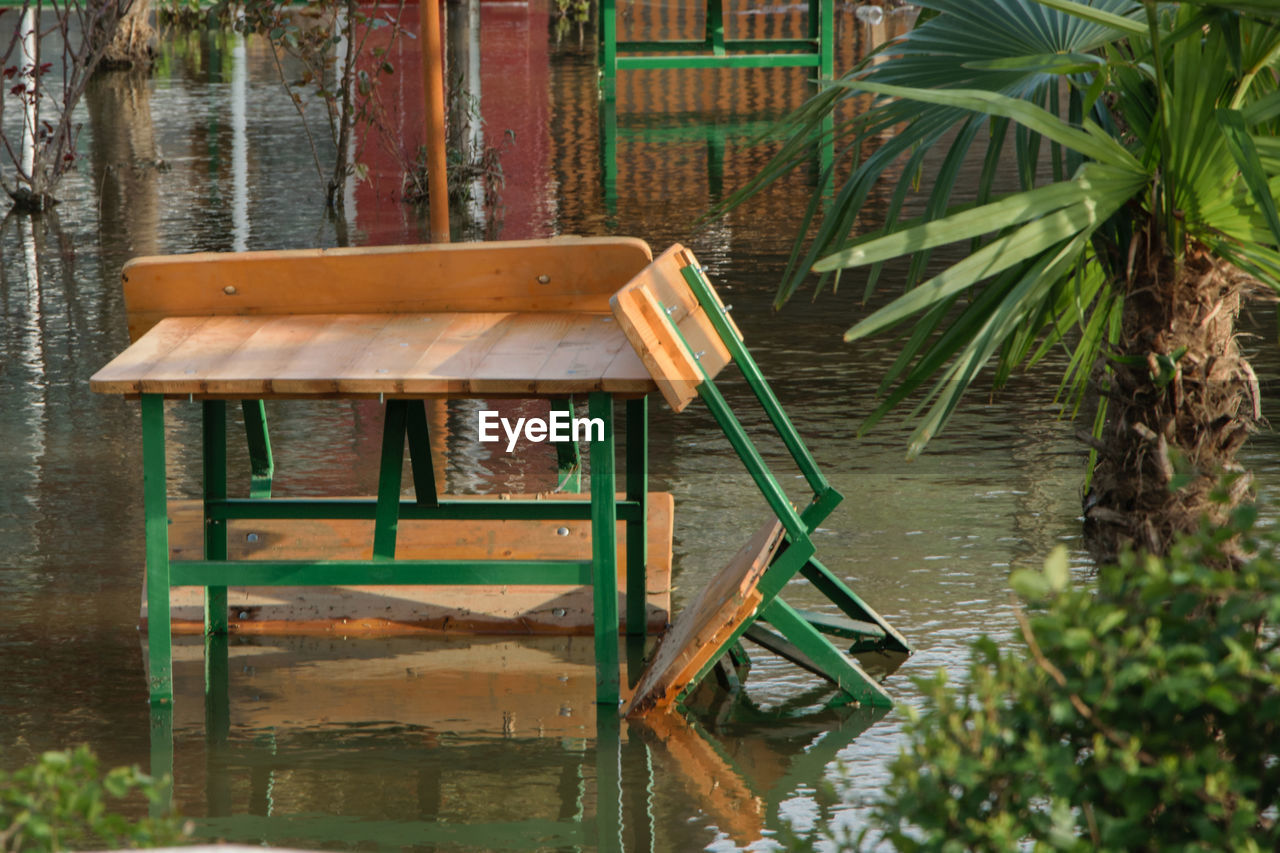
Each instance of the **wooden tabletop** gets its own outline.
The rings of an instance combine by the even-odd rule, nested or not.
[[[600,391],[644,395],[657,387],[610,313],[494,313],[342,314],[170,317],[162,320],[90,379],[91,389],[100,393],[243,398],[353,397],[387,395],[416,396],[552,396]]]

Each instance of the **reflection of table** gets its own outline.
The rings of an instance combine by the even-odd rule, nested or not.
[[[135,343],[91,379],[93,390],[141,398],[146,516],[147,589],[152,702],[166,705],[172,698],[169,587],[177,584],[206,587],[206,631],[215,635],[227,631],[226,587],[370,584],[590,584],[593,588],[598,702],[615,706],[619,698],[616,523],[621,518],[638,555],[627,578],[629,626],[643,633],[646,502],[646,393],[655,386],[601,301],[647,260],[648,250],[636,241],[580,241],[414,249],[294,253],[151,260],[124,272]],[[563,398],[588,396],[588,418],[600,420],[602,439],[590,441],[590,501],[452,500],[439,496],[432,471],[423,399],[468,397]],[[310,500],[257,497],[227,498],[226,399],[324,399],[377,398],[386,404],[378,493],[373,500]],[[401,519],[590,519],[591,560],[395,560],[397,526]],[[166,512],[165,398],[203,402],[205,560],[170,560]],[[226,521],[242,519],[373,519],[370,560],[227,560]],[[615,498],[613,397],[627,398],[628,456],[625,497]],[[192,287],[191,308],[164,303],[160,285],[184,265]],[[401,500],[401,474],[407,438],[417,500]],[[371,295],[359,285],[391,266],[389,293]],[[516,312],[466,311],[476,304],[512,305]],[[478,282],[470,292],[459,280],[461,266]],[[339,295],[331,280],[344,276],[347,289]],[[429,310],[433,300],[454,310]],[[270,278],[292,278],[270,289]],[[580,303],[588,310],[555,310]]]

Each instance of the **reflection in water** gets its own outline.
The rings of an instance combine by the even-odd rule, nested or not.
[[[87,741],[111,764],[174,762],[177,804],[188,815],[233,822],[217,830],[230,837],[350,846],[371,834],[422,846],[477,845],[461,826],[490,821],[524,846],[585,847],[620,834],[627,850],[725,848],[777,827],[780,817],[859,823],[900,745],[901,716],[893,711],[858,734],[858,718],[813,717],[825,698],[808,674],[765,654],[755,660],[746,698],[762,714],[781,712],[804,721],[751,720],[752,706],[707,707],[693,721],[600,730],[590,698],[590,641],[350,640],[236,642],[228,652],[226,705],[207,704],[198,646],[186,647],[175,714],[151,729],[136,622],[143,555],[137,406],[88,393],[87,378],[127,344],[119,268],[133,254],[334,245],[298,121],[260,40],[204,33],[166,36],[156,77],[103,76],[86,98],[85,168],[67,176],[57,218],[8,217],[0,228],[0,589],[0,764],[15,767],[39,751]],[[816,174],[798,174],[704,231],[693,223],[718,193],[739,187],[777,149],[716,127],[732,121],[769,121],[807,92],[804,72],[629,72],[620,77],[618,135],[601,139],[593,47],[568,38],[557,44],[546,2],[480,4],[484,117],[492,135],[517,131],[507,170],[505,238],[615,233],[639,235],[659,250],[677,239],[691,246],[727,297],[750,347],[835,487],[849,497],[818,534],[823,559],[920,650],[887,685],[900,704],[921,701],[907,676],[963,667],[967,641],[980,631],[1006,633],[1008,567],[1033,564],[1057,542],[1067,542],[1082,581],[1091,570],[1077,542],[1082,450],[1052,404],[1052,364],[1019,378],[992,400],[972,399],[922,459],[903,464],[903,431],[890,422],[859,442],[852,437],[891,355],[876,343],[843,346],[839,335],[852,321],[893,296],[896,273],[890,268],[863,305],[865,280],[849,275],[838,292],[773,313],[770,302]],[[697,405],[678,417],[654,404],[650,487],[676,493],[675,605],[682,606],[757,524],[764,508],[713,420]],[[370,494],[382,420],[376,402],[279,405],[270,411],[282,494]],[[449,412],[449,446],[437,461],[454,491],[539,490],[555,487],[554,453],[523,469],[474,442],[474,413]],[[362,192],[354,234],[371,243],[414,242],[417,214]],[[174,408],[171,495],[198,493],[196,405]],[[1242,454],[1267,497],[1280,485],[1276,437],[1262,434]],[[1275,392],[1280,364],[1270,333],[1251,356],[1266,390]],[[838,16],[846,67],[865,27],[845,8]],[[749,388],[729,377],[721,385],[736,411],[753,411]],[[786,484],[791,468],[785,449],[765,442],[761,452]],[[604,148],[616,145],[616,201],[606,204]],[[247,489],[247,455],[232,443],[236,487]],[[787,600],[808,610],[830,606],[800,587]],[[1243,322],[1255,330],[1275,327],[1269,307]],[[827,792],[822,781],[851,781],[844,802]],[[670,25],[685,28],[697,3],[687,0]],[[600,814],[621,816],[588,840]],[[643,21],[653,23],[654,4],[634,4]],[[425,823],[439,835],[412,836]]]
[[[176,705],[152,712],[152,772],[176,775],[178,800],[204,837],[277,845],[375,842],[381,845],[457,845],[470,849],[538,849],[576,844],[597,850],[693,850],[707,842],[703,821],[731,840],[747,845],[759,838],[782,800],[813,787],[839,752],[886,712],[842,710],[806,717],[764,711],[743,696],[721,705],[706,724],[674,714],[633,721],[595,712],[591,639],[449,640],[425,650],[419,641],[399,639],[222,638],[182,643],[175,650]],[[826,790],[816,796],[825,814],[836,803]]]

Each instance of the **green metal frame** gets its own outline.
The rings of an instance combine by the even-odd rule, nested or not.
[[[754,616],[721,641],[718,651],[684,689],[677,700],[682,702],[730,649],[745,636],[834,683],[846,698],[875,708],[892,705],[889,696],[860,666],[832,643],[828,635],[853,640],[851,651],[891,650],[909,653],[911,649],[902,636],[817,560],[811,534],[843,498],[827,480],[749,351],[743,344],[700,266],[688,265],[681,270],[683,276],[813,493],[810,503],[800,512],[791,502],[712,379],[698,363],[702,379],[696,390],[785,530],[784,541],[756,586],[763,599]],[[783,589],[798,574],[809,580],[845,614],[845,620],[826,614],[810,614],[794,609],[779,596]],[[698,358],[673,322],[670,327],[697,363]],[[771,632],[756,622],[767,622]]]
[[[592,585],[594,598],[598,704],[616,707],[620,699],[617,522],[623,520],[628,563],[627,634],[643,637],[646,631],[647,495],[647,403],[643,398],[626,400],[627,437],[625,498],[618,500],[612,394],[597,391],[589,396],[589,415],[604,422],[604,439],[590,444],[591,487],[589,500],[440,500],[434,475],[424,400],[393,399],[386,402],[377,496],[372,499],[342,500],[270,498],[274,467],[262,401],[243,401],[251,470],[251,498],[229,498],[227,484],[227,410],[225,400],[202,400],[204,560],[172,561],[169,556],[165,442],[165,403],[162,395],[141,394],[147,570],[149,693],[153,707],[169,707],[173,701],[170,587],[189,584],[205,588],[205,632],[210,639],[225,638],[228,628],[227,586],[427,584],[543,584]],[[591,520],[592,560],[395,560],[396,542],[400,519]],[[232,519],[373,519],[372,560],[330,561],[228,560],[227,522]],[[580,478],[580,458],[577,446],[559,451],[561,473]],[[407,440],[416,499],[401,498],[402,472]],[[207,682],[218,677],[214,653],[206,650]]]
[[[817,69],[818,79],[832,80],[834,60],[834,0],[808,0],[807,38],[791,39],[725,39],[723,0],[706,0],[705,36],[702,40],[650,40],[618,41],[616,0],[602,0],[599,12],[598,39],[598,58],[602,95],[610,101],[616,97],[618,71],[627,69],[804,67]]]

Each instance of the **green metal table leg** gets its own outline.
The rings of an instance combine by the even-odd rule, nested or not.
[[[420,400],[407,401],[406,429],[416,501],[419,505],[438,506],[438,490],[436,482],[430,445],[430,433],[426,414],[425,401]]]
[[[148,648],[150,672],[149,693],[151,705],[171,704],[173,696],[172,677],[168,530],[164,417],[164,401],[162,395],[144,394],[141,398],[144,483],[145,538],[148,614]]]
[[[395,556],[398,527],[403,460],[408,405],[406,400],[391,400],[386,402],[375,522],[374,539],[372,555],[374,560],[392,560]]]
[[[616,98],[617,58],[617,39],[616,0],[601,0],[598,7],[599,23],[599,56],[602,94],[605,99],[611,101]]]
[[[626,500],[640,503],[639,517],[626,521],[626,630],[630,637],[644,636],[647,632],[647,596],[646,591],[647,557],[648,434],[647,421],[648,412],[647,397],[626,401]]]
[[[149,804],[149,814],[154,819],[165,817],[171,812],[172,808],[174,750],[173,745],[173,708],[171,704],[159,705],[153,704],[150,709],[150,775],[157,780],[163,780],[158,798]]]
[[[204,527],[204,555],[207,560],[227,560],[227,524],[224,519],[212,517],[209,510],[209,502],[225,500],[227,496],[227,423],[226,402],[218,400],[207,400],[202,403]],[[225,634],[228,629],[228,610],[227,589],[226,585],[209,585],[204,589],[204,626],[206,635]]]
[[[271,494],[274,469],[273,458],[269,438],[264,400],[245,400],[241,403],[251,468],[251,478],[250,497],[254,499],[269,499]]]
[[[712,52],[714,56],[726,56],[722,0],[707,0],[706,7],[706,45]]]
[[[578,443],[571,440],[555,443],[557,455],[557,492],[581,493],[581,455]],[[567,411],[571,423],[575,413],[573,398],[557,400],[551,402],[552,411]]]
[[[623,838],[623,817],[621,771],[621,721],[618,714],[602,710],[597,715],[596,727],[597,731],[595,758],[597,797],[596,836],[596,850],[622,852],[625,848]]]
[[[601,139],[600,152],[606,213],[616,217],[618,210],[618,136],[616,99],[606,98],[600,102],[599,111],[600,135]]]
[[[833,79],[834,73],[834,0],[817,0],[820,10],[819,79],[825,81]]]
[[[913,651],[903,635],[899,632],[815,557],[810,557],[802,569],[802,574],[847,616],[853,619],[869,622],[880,627],[886,634],[883,648],[909,654]]]
[[[231,816],[232,812],[232,795],[230,774],[226,765],[226,753],[229,743],[230,721],[228,637],[224,634],[205,636],[205,710],[206,738],[207,814],[211,817]]]
[[[600,716],[610,715],[620,700],[616,534],[616,492],[615,447],[612,394],[593,392],[589,399],[589,417],[603,422],[603,439],[591,443],[590,456],[591,467],[592,563],[595,649],[597,676],[596,702],[608,708],[602,709]]]

